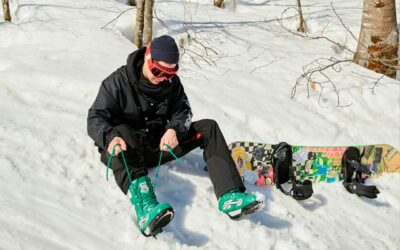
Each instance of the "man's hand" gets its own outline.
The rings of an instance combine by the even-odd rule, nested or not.
[[[120,150],[126,151],[127,147],[125,141],[120,137],[114,137],[109,144],[107,150],[110,155],[112,154],[113,147],[117,144],[118,145],[120,145],[115,148],[115,155],[117,155],[122,151]]]
[[[179,143],[177,139],[175,130],[173,129],[168,129],[162,137],[160,141],[160,150],[166,151],[168,150],[166,146],[163,144],[166,144],[170,146],[171,148],[175,148]]]

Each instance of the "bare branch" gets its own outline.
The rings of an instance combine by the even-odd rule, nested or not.
[[[220,54],[217,50],[212,47],[207,45],[205,41],[201,41],[198,37],[199,32],[196,32],[192,24],[192,12],[190,3],[183,2],[185,13],[185,17],[189,17],[189,21],[184,21],[181,29],[176,29],[172,28],[163,20],[159,16],[155,7],[154,12],[154,18],[165,28],[170,32],[181,34],[185,34],[185,36],[180,39],[178,43],[181,51],[181,57],[188,55],[197,67],[201,68],[200,62],[204,62],[209,65],[215,65],[215,57]]]
[[[378,79],[374,82],[372,87],[370,87],[371,90],[373,95],[375,95],[375,88],[379,83],[379,82],[385,75],[382,74]]]
[[[336,10],[333,5],[333,2],[331,2],[331,7],[335,15],[342,25],[350,34],[356,42],[360,41],[358,39],[353,33],[344,23],[341,17],[339,17],[338,12],[337,14]]]
[[[279,60],[279,58],[275,58],[275,59],[266,64],[255,68],[250,71],[250,75],[251,74],[255,71],[261,68],[267,67],[268,66]]]
[[[329,83],[332,87],[337,97],[337,107],[347,107],[352,104],[346,105],[342,105],[340,101],[340,92],[337,88],[335,84],[328,76],[325,72],[328,68],[338,73],[341,69],[341,65],[345,63],[350,63],[353,61],[350,59],[339,60],[333,57],[331,58],[321,58],[317,59],[306,65],[302,67],[304,73],[299,77],[298,77],[294,86],[291,93],[291,98],[294,98],[297,92],[297,87],[300,86],[302,81],[306,80],[307,97],[311,96],[310,95],[310,84],[316,85],[320,86],[321,89],[318,100],[318,104],[322,107],[321,102],[322,94],[325,87],[324,86],[325,83]],[[325,82],[318,81],[316,77],[313,76],[316,74],[323,76],[326,80]]]
[[[133,7],[128,9],[127,9],[119,14],[119,15],[114,18],[103,26],[100,28],[103,29],[109,25],[110,24],[114,22],[120,18],[118,17],[120,17],[125,13],[133,9],[136,9]]]
[[[353,54],[356,53],[347,46],[333,40],[328,37],[323,35],[323,33],[328,25],[328,23],[321,32],[321,35],[317,36],[313,36],[307,33],[301,33],[293,31],[283,25],[282,21],[283,19],[283,14],[288,10],[292,8],[288,8],[281,13],[281,18],[277,18],[277,20],[281,27],[291,34],[310,40],[317,40],[321,39],[326,40],[333,44],[337,46],[342,50],[344,50]]]
[[[296,97],[297,89],[304,80],[306,84],[307,97],[310,97],[310,85],[315,91],[317,85],[320,89],[318,100],[318,104],[322,107],[321,102],[323,93],[326,86],[324,85],[329,84],[333,89],[333,91],[337,97],[337,107],[347,107],[353,104],[343,105],[341,102],[340,93],[335,84],[326,72],[329,71],[340,72],[344,65],[352,63],[355,52],[346,45],[347,43],[342,44],[324,35],[329,23],[325,25],[320,34],[321,35],[313,35],[294,31],[285,26],[282,21],[285,13],[293,7],[289,7],[282,12],[280,18],[276,18],[282,28],[291,34],[310,40],[317,40],[321,39],[327,41],[346,53],[343,59],[337,59],[333,57],[329,58],[319,58],[314,60],[308,64],[302,66],[302,75],[297,78],[296,82],[291,91],[291,98]],[[342,26],[346,29],[347,33],[351,35],[354,40],[358,42],[357,38],[345,24],[336,11],[332,2],[331,7],[336,17],[340,22]],[[392,62],[399,59],[377,59],[376,61],[383,65],[397,69],[400,69],[399,65],[393,66]],[[375,80],[372,87],[370,88],[373,94],[375,94],[375,88],[384,75]],[[384,53],[384,48],[379,51],[379,53]],[[321,77],[325,79],[325,81],[321,81]]]
[[[340,92],[337,88],[334,82],[332,82],[332,81],[324,72],[320,72],[327,80],[331,85],[333,87],[335,94],[336,92],[337,100],[337,106],[335,107],[348,107],[352,105],[352,104],[345,105],[341,105],[340,100],[340,96],[339,92]]]

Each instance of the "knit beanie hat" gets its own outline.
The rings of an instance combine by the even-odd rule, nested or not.
[[[176,64],[178,64],[179,60],[179,50],[175,41],[173,38],[167,35],[163,35],[154,39],[153,40],[150,44],[150,51],[152,59],[156,61],[163,61],[167,63]]]

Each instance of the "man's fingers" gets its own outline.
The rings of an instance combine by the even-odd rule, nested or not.
[[[127,146],[124,140],[122,139],[121,138],[118,142],[118,144],[123,151],[126,151],[127,150]]]
[[[111,156],[112,152],[112,149],[109,147],[108,147],[107,151]]]
[[[168,144],[167,140],[161,140],[160,145],[160,150],[164,151],[168,151],[168,149],[166,145],[167,144],[168,146]]]
[[[168,146],[172,147],[170,148],[174,148],[178,145],[178,141],[176,139],[172,138],[168,144]]]
[[[117,155],[121,152],[121,150],[127,151],[127,146],[124,140],[120,137],[114,137],[111,141],[107,149],[108,153],[111,155],[114,149],[114,154]]]
[[[122,146],[120,144],[116,143],[112,148],[114,149],[114,153],[115,155],[119,155],[119,154],[121,151]],[[125,146],[126,148],[126,145]]]
[[[111,149],[111,151],[114,151],[114,155],[118,155],[120,151],[120,148],[118,144],[117,143],[113,145]]]

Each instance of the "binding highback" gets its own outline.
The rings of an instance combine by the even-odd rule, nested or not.
[[[355,147],[349,147],[344,153],[342,159],[342,172],[344,180],[343,179],[343,184],[347,191],[351,193],[357,194],[359,196],[363,196],[369,198],[376,198],[380,192],[376,186],[368,186],[364,185],[365,179],[363,175],[369,176],[371,173],[369,169],[364,165],[361,164],[361,157],[359,149]]]
[[[277,144],[273,152],[272,159],[274,169],[275,181],[276,187],[284,193],[284,194],[292,196],[295,200],[302,200],[307,199],[312,196],[313,192],[312,185],[312,181],[308,180],[302,182],[296,180],[292,167],[292,146],[284,142],[280,142],[282,143]],[[281,184],[288,182],[290,179],[292,186],[291,191],[287,191],[282,188]]]

